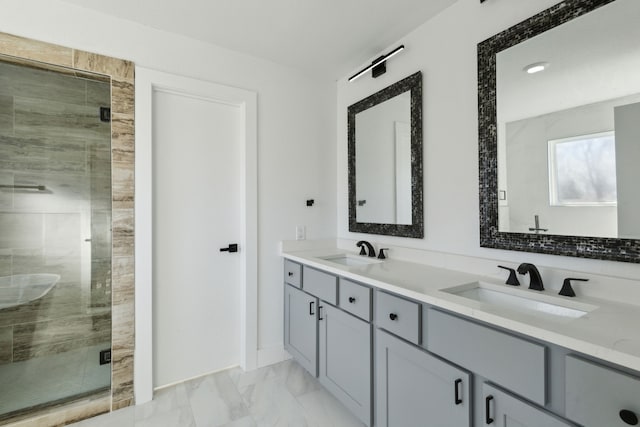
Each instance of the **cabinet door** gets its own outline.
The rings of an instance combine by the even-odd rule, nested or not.
[[[640,414],[640,379],[578,357],[571,355],[566,357],[566,416],[586,427],[597,427],[601,426],[614,427],[625,427],[629,425],[637,425]]]
[[[319,312],[319,381],[361,420],[367,425],[371,425],[372,419],[371,399],[372,391],[371,386],[372,368],[372,346],[371,325],[343,311],[321,302],[321,308]]]
[[[485,383],[483,386],[483,401],[482,401],[484,425],[488,425],[494,427],[567,427],[576,425],[528,403]]]
[[[314,297],[289,285],[285,285],[285,316],[284,331],[285,349],[306,369],[313,375],[317,377],[317,314],[318,300]]]
[[[471,426],[472,401],[470,383],[471,375],[467,372],[457,368],[435,357],[418,347],[414,346],[380,330],[376,330],[376,425],[382,427],[416,427],[420,426],[457,427]]]

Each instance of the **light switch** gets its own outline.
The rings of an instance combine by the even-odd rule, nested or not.
[[[296,240],[305,240],[306,238],[306,227],[303,225],[299,225],[297,226],[296,227]]]

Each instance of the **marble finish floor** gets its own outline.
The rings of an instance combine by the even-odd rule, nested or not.
[[[223,427],[363,427],[362,423],[355,417],[296,362],[290,360],[249,372],[244,372],[239,368],[234,368],[176,385],[156,392],[154,400],[143,405],[130,407],[74,424],[74,427]]]

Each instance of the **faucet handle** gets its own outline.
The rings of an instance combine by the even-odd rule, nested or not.
[[[359,255],[361,255],[366,256],[367,254],[365,248],[365,246],[364,245],[360,245],[360,251]]]
[[[571,297],[575,297],[576,295],[571,285],[571,281],[581,281],[586,282],[590,279],[574,278],[566,278],[563,283],[563,285],[559,293],[559,295]]]
[[[378,259],[386,259],[386,257],[384,253],[385,250],[389,250],[389,248],[380,248],[379,251]]]
[[[516,275],[516,273],[515,269],[507,267],[500,265],[498,265],[498,267],[509,271],[510,273],[508,278],[505,283],[505,284],[515,286],[520,286],[520,283]]]

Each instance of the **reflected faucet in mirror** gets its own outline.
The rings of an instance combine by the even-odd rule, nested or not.
[[[534,222],[535,226],[529,228],[529,231],[533,231],[537,234],[539,234],[540,231],[546,232],[549,230],[545,228],[540,228],[539,217],[539,215],[534,215]]]

